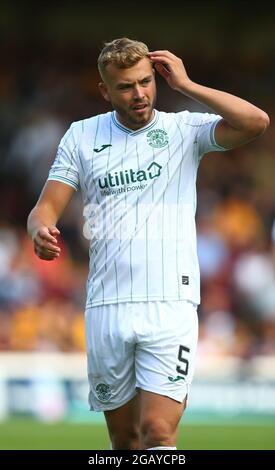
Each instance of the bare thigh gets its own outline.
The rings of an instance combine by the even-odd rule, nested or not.
[[[106,411],[104,413],[113,449],[140,449],[140,435],[139,431],[140,413],[140,406],[139,393],[134,398],[124,405],[114,410]]]
[[[179,422],[186,406],[187,396],[182,403],[166,396],[142,390],[140,390],[140,424],[141,444],[141,448],[144,449],[158,445],[173,447],[175,447]]]
[[[143,390],[139,390],[139,392],[134,398],[124,405],[114,410],[104,412],[109,434],[112,444],[112,449],[145,449],[152,446],[161,445],[175,447],[176,444],[178,425],[186,405],[186,399],[180,403],[166,396],[161,395]]]

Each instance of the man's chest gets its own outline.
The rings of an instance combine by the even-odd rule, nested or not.
[[[90,144],[86,141],[81,147],[79,156],[80,160],[80,168],[83,177],[87,182],[92,179],[94,183],[100,186],[111,187],[133,183],[146,181],[158,177],[161,170],[168,162],[171,157],[171,148],[167,144],[157,147],[151,146],[146,135],[140,136],[113,136],[111,140],[104,136],[95,143],[97,144]]]
[[[178,170],[186,154],[188,139],[184,139],[182,134],[177,127],[166,130],[159,128],[137,134],[132,134],[109,132],[99,134],[93,142],[88,138],[82,141],[79,154],[79,165],[83,190],[90,195],[89,199],[95,199],[99,202],[111,195],[117,198],[122,198],[126,195],[137,198],[146,196],[151,185],[153,197],[157,191],[166,186]]]

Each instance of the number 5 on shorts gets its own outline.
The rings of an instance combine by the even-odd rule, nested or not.
[[[187,347],[180,345],[179,348],[178,356],[178,360],[183,364],[184,364],[184,368],[180,368],[182,367],[178,365],[176,369],[178,373],[184,375],[185,377],[188,373],[189,365],[189,360],[184,357],[183,356],[184,352],[187,353],[191,352],[189,351],[191,350]]]

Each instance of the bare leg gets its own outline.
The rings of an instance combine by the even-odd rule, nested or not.
[[[140,390],[140,419],[141,441],[141,448],[146,449],[153,447],[163,446],[166,447],[176,447],[177,430],[179,422],[186,405],[186,398],[182,404],[168,397],[142,390]]]
[[[131,450],[141,449],[140,445],[139,422],[139,393],[134,398],[124,405],[114,410],[104,412],[109,434],[112,444],[112,448],[118,450],[118,449],[122,450],[133,449]]]

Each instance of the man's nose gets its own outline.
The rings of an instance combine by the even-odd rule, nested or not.
[[[144,92],[142,87],[138,86],[137,85],[134,89],[134,98],[136,99],[140,99],[144,97]]]

